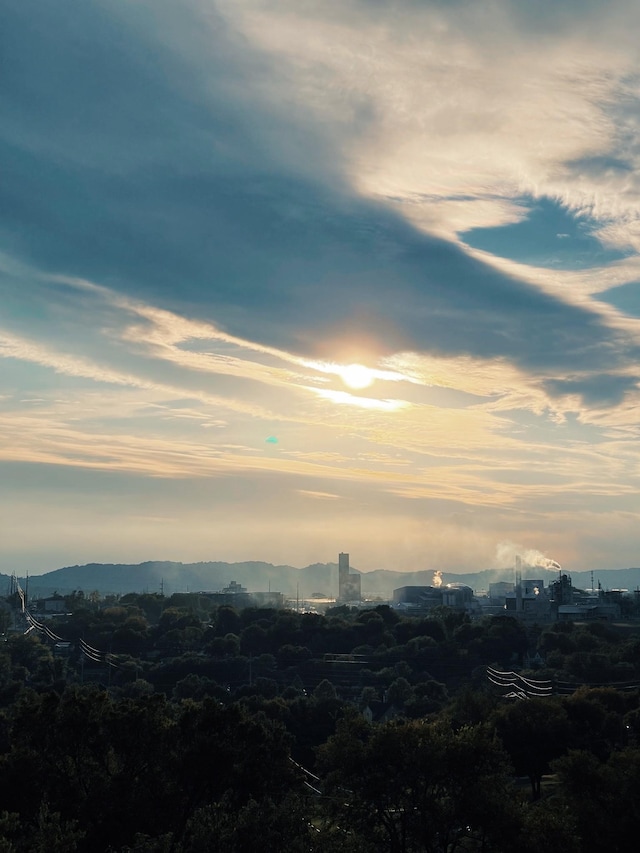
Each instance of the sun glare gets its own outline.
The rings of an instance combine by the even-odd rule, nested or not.
[[[349,387],[353,389],[362,389],[367,387],[372,384],[374,377],[373,371],[365,366],[358,364],[352,364],[345,367],[340,370],[340,375],[344,383]]]

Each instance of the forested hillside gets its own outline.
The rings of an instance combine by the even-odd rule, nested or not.
[[[341,606],[325,614],[210,606],[204,596],[127,595],[118,601],[90,600],[78,592],[67,600],[69,614],[42,621],[24,613],[24,631],[5,636],[0,652],[0,851],[167,851],[294,851],[527,851],[621,851],[637,823],[640,774],[640,625],[566,624],[527,627],[508,615],[473,621],[449,608],[438,608],[426,618],[402,617],[384,604],[360,611]]]

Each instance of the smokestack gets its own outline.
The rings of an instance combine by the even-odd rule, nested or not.
[[[521,568],[522,562],[520,557],[518,554],[515,559],[515,582],[516,604],[516,612],[520,612],[522,609],[522,575]]]

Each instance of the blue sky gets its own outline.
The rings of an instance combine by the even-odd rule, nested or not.
[[[635,2],[376,2],[372,0],[58,0],[6,0],[0,22],[3,81],[0,91],[0,570],[37,573],[75,563],[260,559],[295,565],[331,561],[343,549],[357,568],[473,570],[511,564],[517,552],[577,570],[638,565],[640,286],[639,8]]]

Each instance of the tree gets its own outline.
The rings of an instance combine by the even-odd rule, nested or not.
[[[336,699],[337,694],[334,686],[328,679],[323,679],[316,687],[313,692],[313,697],[319,702],[330,702]]]
[[[212,699],[198,703],[182,702],[172,749],[172,789],[176,804],[177,821],[172,826],[176,839],[180,840],[197,812],[213,803],[229,814],[238,816],[251,801],[280,803],[302,784],[289,757],[289,739],[283,727],[260,718],[252,718],[238,705],[222,706]]]
[[[259,654],[267,649],[267,633],[264,628],[256,624],[251,624],[242,630],[240,637],[240,649],[242,653],[246,655],[251,654]]]
[[[197,810],[187,823],[183,845],[179,848],[186,853],[253,853],[257,848],[263,853],[311,853],[319,849],[317,831],[309,823],[302,798],[290,794],[278,803],[267,797],[260,800],[251,799],[237,810],[228,809],[224,800]]]
[[[486,662],[497,662],[505,666],[512,660],[521,659],[528,646],[528,639],[526,629],[520,620],[510,616],[495,616],[487,618],[485,639],[481,641],[481,649],[483,657]]]
[[[560,782],[559,792],[568,810],[575,816],[578,836],[582,839],[583,849],[589,853],[606,853],[613,850],[625,850],[636,833],[640,814],[640,749],[628,748],[610,754],[608,761],[602,762],[594,755],[583,750],[573,750],[553,763],[553,768]]]
[[[444,708],[449,702],[449,696],[445,685],[435,680],[422,681],[413,687],[411,696],[405,705],[405,712],[409,717],[416,718],[421,717],[438,712]],[[475,722],[481,722],[480,719]]]
[[[412,697],[413,693],[411,685],[407,679],[403,677],[398,677],[388,686],[386,693],[386,699],[387,701],[400,707],[404,707],[405,703]]]
[[[402,853],[410,851],[440,851],[494,849],[517,826],[517,803],[509,780],[505,755],[485,726],[465,727],[456,732],[441,724],[415,721],[372,726],[359,717],[351,716],[339,721],[336,733],[319,751],[319,767],[331,823],[365,841],[368,849]]]
[[[381,614],[371,610],[364,610],[356,618],[356,626],[360,643],[369,644],[375,646],[380,644],[382,637],[386,630],[386,626]]]
[[[439,621],[443,627],[446,639],[451,639],[456,631],[468,618],[464,612],[455,609],[446,605],[437,605],[429,610],[430,618]]]
[[[197,848],[183,846],[185,833],[200,811],[212,807],[222,816],[228,833],[235,820],[256,826],[255,817],[263,806],[266,813],[285,823],[284,802],[302,790],[302,780],[289,758],[290,739],[283,727],[257,714],[253,719],[239,705],[224,707],[217,701],[168,703],[163,696],[153,695],[115,701],[104,691],[93,688],[75,688],[62,694],[27,692],[12,709],[8,745],[0,757],[0,800],[6,815],[0,821],[0,850],[6,853],[25,850],[77,850],[82,853],[100,850],[168,850],[190,852]],[[20,826],[21,838],[32,842],[32,846],[1,846],[3,836],[12,845],[14,826]],[[39,846],[46,829],[50,834],[50,847]],[[251,821],[245,810],[256,803]],[[234,850],[233,846],[199,848]]]
[[[571,743],[573,748],[590,750],[602,760],[606,760],[614,748],[624,745],[627,734],[624,722],[625,702],[626,698],[623,693],[612,688],[599,688],[591,689],[584,687],[562,700],[571,725],[572,734]]]
[[[201,628],[201,620],[196,616],[192,610],[180,607],[167,607],[162,613],[158,625],[158,633],[161,635],[171,630],[182,630],[189,627]]]
[[[370,686],[365,686],[362,690],[360,696],[359,702],[359,706],[361,709],[365,708],[372,703],[378,701],[378,691],[374,687]]]
[[[163,610],[164,603],[164,599],[160,594],[150,593],[136,594],[138,593],[130,593],[120,597],[120,603],[124,606],[134,606],[140,609],[144,614],[147,620],[152,623],[157,623]]]
[[[540,797],[542,776],[549,771],[549,762],[563,754],[566,750],[570,732],[570,725],[565,710],[555,699],[540,699],[521,700],[513,704],[500,706],[496,711],[493,718],[497,732],[511,760],[518,775],[526,775],[530,779],[533,800]]]
[[[0,814],[0,853],[76,853],[84,834],[77,826],[77,821],[63,821],[59,812],[51,812],[47,803],[42,802],[33,820],[28,822],[23,821],[17,813],[4,812]]]
[[[0,602],[0,635],[4,636],[13,622],[12,612],[9,606],[4,602]]]
[[[9,638],[7,646],[12,662],[14,666],[24,667],[32,685],[50,685],[56,677],[56,673],[53,656],[50,648],[41,641],[38,636],[30,635]]]
[[[226,605],[222,605],[215,610],[214,619],[215,630],[218,636],[224,636],[230,634],[239,635],[242,629],[242,625],[240,617],[237,611],[234,607]]]

